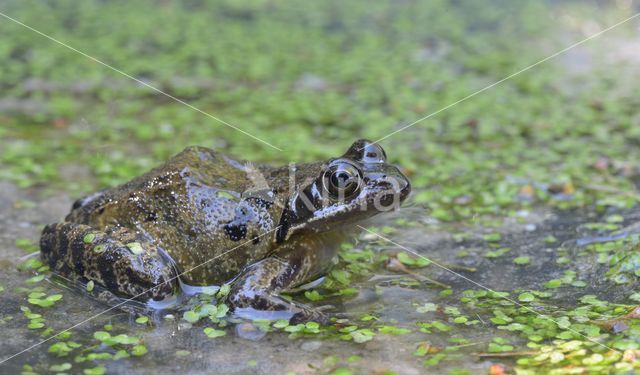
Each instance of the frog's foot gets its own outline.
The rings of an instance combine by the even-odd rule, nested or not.
[[[301,314],[299,318],[299,322],[310,321],[315,321],[320,322],[324,324],[328,324],[331,320],[333,318],[337,320],[344,319],[351,321],[355,321],[357,317],[356,314],[337,311],[336,312],[337,306],[326,304],[328,305],[314,306],[309,313],[309,315]],[[294,320],[295,317],[291,319]]]
[[[86,225],[65,222],[48,225],[43,230],[40,242],[42,258],[54,272],[66,278],[86,283],[90,281],[119,296],[144,300],[161,300],[172,294],[177,284],[175,269],[162,258],[155,245],[122,228],[98,231]]]
[[[336,309],[336,306],[328,304],[324,305],[314,307],[315,310],[320,311],[328,311]]]
[[[54,273],[50,280],[64,288],[69,288],[76,293],[87,294],[97,301],[118,308],[118,310],[126,312],[133,315],[140,315],[145,313],[148,309],[147,303],[135,300],[129,300],[124,297],[119,296],[106,289],[101,286],[94,283],[89,284],[78,277],[71,279],[63,276],[57,273]]]
[[[275,258],[267,258],[246,268],[234,282],[227,298],[227,303],[236,316],[253,319],[288,319],[292,323],[314,321],[324,324],[329,323],[329,316],[323,312],[285,299],[277,294],[287,290],[290,284],[295,278],[295,270],[288,262]]]
[[[293,324],[303,323],[307,322],[312,321],[319,323],[323,325],[329,325],[331,316],[319,310],[308,308],[306,310],[300,311],[293,315],[290,319],[290,323]]]

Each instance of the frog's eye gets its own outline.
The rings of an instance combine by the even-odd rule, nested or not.
[[[385,163],[387,159],[384,149],[378,144],[365,139],[360,139],[352,144],[343,157],[348,159],[353,160],[367,164],[374,163]]]
[[[326,191],[334,198],[349,198],[356,194],[359,191],[361,179],[360,171],[353,165],[349,163],[343,162],[332,166],[324,173],[323,184]]]
[[[366,163],[384,163],[387,159],[386,153],[382,147],[377,144],[369,143],[364,146],[363,153],[362,161]]]

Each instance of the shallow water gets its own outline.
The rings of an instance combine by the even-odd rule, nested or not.
[[[99,344],[92,336],[106,324],[113,324],[112,334],[123,333],[141,338],[150,352],[140,357],[73,364],[73,373],[101,364],[110,372],[161,373],[171,372],[208,373],[212,372],[241,373],[313,373],[346,366],[359,372],[382,372],[388,369],[403,374],[424,373],[423,358],[413,355],[418,344],[427,341],[435,346],[452,345],[447,341],[453,337],[466,338],[470,342],[433,369],[465,368],[473,373],[486,373],[493,360],[480,358],[472,353],[484,352],[487,344],[495,336],[505,337],[517,344],[523,343],[521,339],[495,327],[478,314],[482,324],[474,327],[456,326],[449,332],[422,333],[417,330],[414,322],[448,318],[440,311],[418,312],[416,308],[428,302],[458,308],[470,316],[477,315],[458,301],[461,291],[481,287],[433,265],[413,270],[420,277],[387,270],[355,283],[358,293],[354,296],[329,300],[337,309],[354,317],[373,312],[384,323],[410,329],[410,333],[400,335],[378,334],[369,342],[358,344],[350,341],[324,340],[314,336],[293,339],[284,333],[262,333],[249,323],[228,326],[226,336],[210,339],[204,335],[202,321],[191,325],[176,315],[176,320],[152,319],[153,327],[136,324],[132,316],[115,309],[93,318],[107,309],[105,305],[46,280],[39,283],[47,293],[62,293],[63,299],[50,308],[30,307],[34,311],[42,314],[47,324],[57,332],[73,326],[71,339],[87,347]],[[601,216],[587,210],[567,211],[536,210],[519,212],[518,217],[504,219],[495,229],[480,225],[440,224],[433,221],[418,207],[411,207],[371,222],[378,227],[388,224],[397,228],[386,236],[436,262],[455,268],[458,273],[490,289],[504,291],[539,290],[546,281],[561,277],[566,269],[577,269],[580,279],[588,280],[586,288],[562,288],[548,303],[557,305],[570,304],[584,294],[595,294],[608,301],[620,300],[628,294],[628,289],[613,286],[602,279],[603,266],[596,263],[594,257],[580,257],[579,264],[561,265],[556,264],[558,247],[577,250],[578,244],[602,240],[603,233],[584,229],[584,223],[596,221]],[[20,310],[20,306],[29,306],[25,293],[16,291],[32,274],[15,270],[26,253],[15,245],[16,239],[29,239],[37,243],[40,225],[63,216],[73,200],[61,193],[42,199],[38,190],[25,191],[7,183],[1,183],[0,208],[0,283],[5,289],[1,295],[0,313],[2,328],[0,332],[0,351],[5,357],[36,344],[42,340],[37,331],[26,328],[28,321]],[[54,339],[29,350],[2,364],[4,373],[18,372],[26,362],[40,370],[56,363],[73,362],[74,353],[63,359],[47,352],[49,346],[58,340]],[[502,234],[501,245],[512,250],[497,258],[486,258],[485,253],[494,249],[482,236],[496,232]],[[371,234],[360,233],[357,247],[371,242],[376,251],[399,251],[396,246],[375,239]],[[453,294],[449,297],[438,296],[443,289],[423,280],[424,276],[453,287]],[[513,263],[514,257],[529,255],[532,262],[524,267]],[[640,210],[623,213],[629,225],[640,216]],[[411,225],[393,226],[396,218],[410,219]],[[557,239],[553,244],[544,240],[550,234]],[[26,201],[35,203],[34,207],[20,208]],[[509,364],[509,359],[498,362]],[[467,256],[458,256],[466,250]]]
[[[371,328],[377,335],[363,344],[314,334],[295,338],[284,332],[263,332],[257,323],[230,322],[224,337],[208,338],[202,330],[209,322],[187,323],[177,312],[173,321],[152,315],[150,325],[135,323],[135,317],[48,280],[27,284],[33,274],[15,269],[28,254],[15,243],[23,238],[37,244],[41,226],[64,218],[77,194],[126,180],[189,144],[203,144],[251,160],[281,162],[329,156],[329,142],[357,137],[377,137],[462,98],[628,16],[638,2],[549,2],[562,7],[537,10],[530,2],[486,2],[433,2],[436,15],[418,2],[391,2],[398,7],[372,7],[378,25],[366,25],[371,16],[356,2],[344,8],[328,3],[329,11],[301,7],[299,14],[263,1],[271,10],[252,21],[262,6],[217,3],[174,15],[172,7],[157,6],[156,13],[178,16],[182,25],[153,15],[148,7],[128,3],[112,8],[100,1],[93,11],[77,9],[88,25],[83,33],[63,9],[41,18],[43,8],[3,6],[5,11],[113,64],[134,76],[165,83],[160,87],[226,120],[286,148],[288,153],[268,154],[268,147],[250,147],[242,134],[228,132],[194,113],[194,118],[143,90],[137,97],[138,84],[82,59],[13,24],[0,24],[11,36],[2,42],[16,59],[6,60],[9,72],[25,72],[9,77],[8,90],[0,100],[0,123],[7,163],[0,167],[0,178],[36,188],[25,189],[0,181],[0,361],[20,353],[0,364],[0,373],[19,373],[26,363],[39,373],[51,372],[51,366],[68,363],[72,374],[103,365],[108,373],[330,373],[345,367],[357,373],[451,373],[455,368],[485,375],[492,364],[514,365],[518,356],[484,356],[495,338],[507,339],[517,352],[528,351],[528,339],[493,324],[491,308],[471,307],[459,301],[466,289],[509,291],[513,300],[523,291],[550,292],[550,298],[538,298],[529,305],[540,312],[577,308],[579,298],[590,294],[629,306],[640,301],[627,299],[638,285],[617,285],[603,276],[610,266],[598,262],[598,254],[585,247],[640,232],[640,209],[617,211],[628,200],[638,200],[629,178],[619,178],[624,169],[637,169],[638,118],[634,83],[638,65],[637,20],[573,49],[396,136],[387,151],[392,159],[415,172],[415,185],[452,199],[461,195],[463,209],[475,209],[476,189],[497,199],[505,197],[498,187],[504,176],[518,188],[530,188],[547,195],[549,184],[568,180],[576,184],[575,205],[608,207],[605,213],[589,209],[556,211],[549,199],[528,211],[502,212],[505,206],[495,206],[496,217],[478,215],[475,221],[443,224],[416,205],[368,223],[392,240],[455,271],[458,275],[433,265],[405,272],[381,266],[350,284],[358,293],[316,302],[319,306],[329,303],[361,328]],[[74,361],[83,352],[113,352],[93,337],[111,324],[111,333],[139,337],[150,352],[138,357]],[[82,345],[62,357],[48,351],[58,338],[42,343],[47,326],[58,332],[71,328],[68,340]],[[186,30],[193,34],[185,52],[182,44],[141,55],[137,43],[155,44],[158,36],[180,39]],[[356,232],[357,245],[395,256],[401,249],[366,232]],[[32,305],[23,288],[40,288],[48,294],[61,293],[62,299],[47,309]],[[218,76],[193,66],[212,52],[229,71]],[[435,356],[413,354],[424,343],[450,352],[440,363],[423,363]],[[568,270],[585,286],[548,289],[543,284],[564,277]],[[216,27],[233,32],[218,34],[202,16],[219,10],[229,13]],[[44,318],[46,327],[32,330],[20,307],[27,307]],[[596,229],[588,223],[602,223],[613,213],[624,217],[617,229]],[[416,322],[446,322],[450,329],[421,332]],[[457,324],[448,311],[454,308],[479,324]],[[382,324],[409,330],[400,334],[379,332]],[[159,33],[152,20],[167,22],[166,33]],[[122,22],[124,34],[102,31]],[[569,367],[582,364],[578,357],[556,365]],[[515,258],[528,255],[530,263],[517,266]],[[364,314],[374,314],[378,321],[361,322]],[[171,63],[165,56],[193,56]],[[452,287],[450,296],[443,295],[442,283]],[[594,185],[606,187],[598,195],[590,191]],[[542,343],[557,347],[551,334]],[[604,3],[619,8],[620,14],[605,9]],[[600,156],[607,166],[593,170]],[[123,46],[134,34],[140,41]],[[33,59],[21,55],[33,48]],[[479,131],[467,135],[466,125]],[[434,207],[451,207],[439,200]],[[308,62],[299,70],[300,56]],[[209,43],[210,34],[222,43]],[[509,197],[509,207],[520,205]],[[596,335],[603,343],[611,337]]]

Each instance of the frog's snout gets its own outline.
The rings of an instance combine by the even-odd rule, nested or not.
[[[404,201],[411,191],[411,186],[410,182],[407,178],[403,176],[404,178],[402,179],[403,183],[399,191],[401,201]]]
[[[376,190],[380,192],[377,194],[382,194],[389,195],[389,198],[395,199],[399,198],[400,202],[404,201],[411,191],[411,187],[410,183],[408,179],[401,175],[395,175],[393,176],[387,176],[383,177],[376,182]]]
[[[402,201],[408,196],[411,190],[411,186],[410,182],[406,176],[400,172],[398,168],[392,165],[384,164],[386,165],[376,165],[375,169],[370,167],[368,171],[366,171],[366,181],[368,181],[369,188],[371,192],[379,194],[382,193],[392,195],[398,198]]]

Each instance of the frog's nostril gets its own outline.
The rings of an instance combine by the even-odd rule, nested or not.
[[[380,191],[384,191],[390,193],[398,194],[399,193],[402,195],[409,192],[410,189],[409,184],[405,179],[394,178],[388,177],[390,178],[382,178],[376,182],[376,186]]]

